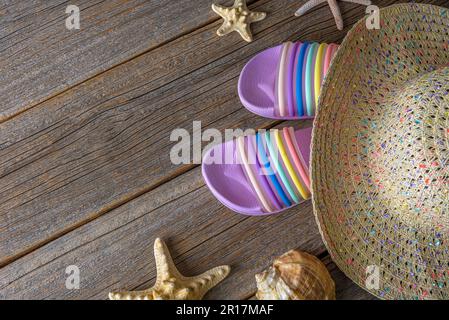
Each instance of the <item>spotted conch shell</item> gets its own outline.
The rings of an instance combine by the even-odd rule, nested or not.
[[[293,250],[286,253],[274,261],[273,266],[261,273],[256,275],[256,279],[258,290],[255,296],[260,300],[335,300],[335,285],[325,265],[317,258],[307,253]]]

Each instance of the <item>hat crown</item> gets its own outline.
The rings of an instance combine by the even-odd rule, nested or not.
[[[364,19],[355,25],[341,45],[323,85],[313,133],[311,174],[314,208],[324,241],[335,262],[349,277],[380,298],[423,299],[449,299],[449,193],[448,139],[449,135],[448,109],[449,25],[449,9],[416,3],[398,5],[381,9],[381,29],[368,30]],[[367,283],[369,269],[374,266],[380,272],[376,286]]]
[[[376,172],[384,182],[385,194],[384,201],[390,202],[390,208],[409,222],[414,221],[421,226],[426,225],[433,226],[437,224],[449,228],[448,188],[449,178],[448,166],[449,162],[448,142],[449,130],[448,122],[449,116],[449,67],[428,72],[399,86],[386,97],[378,119],[373,119],[373,134],[376,140],[373,145],[379,145],[379,161],[375,166],[382,169]],[[376,136],[374,132],[377,128],[376,121],[385,128],[378,128],[383,136]],[[387,131],[389,136],[384,136]]]

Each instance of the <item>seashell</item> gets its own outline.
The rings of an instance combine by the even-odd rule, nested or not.
[[[324,264],[317,258],[307,253],[291,250],[275,260],[272,267],[263,272],[256,275],[257,289],[256,297],[260,300],[335,300],[335,284]]]

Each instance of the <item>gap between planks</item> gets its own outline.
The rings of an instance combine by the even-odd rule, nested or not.
[[[45,298],[105,298],[110,290],[122,288],[131,288],[143,283],[152,282],[155,276],[154,263],[152,256],[152,243],[157,236],[166,239],[175,261],[181,272],[187,275],[196,274],[222,263],[230,263],[234,272],[213,295],[218,295],[224,298],[231,292],[235,299],[250,296],[253,285],[253,274],[266,266],[272,258],[301,243],[302,247],[313,254],[320,254],[324,248],[313,218],[310,201],[304,203],[282,215],[257,218],[249,218],[230,212],[217,201],[205,186],[200,175],[200,167],[190,172],[133,201],[90,223],[20,259],[0,270],[0,297]],[[82,273],[83,290],[68,290],[64,289],[65,267],[71,264],[78,265]],[[290,230],[280,238],[278,234]]]
[[[142,194],[149,191],[182,173],[188,170],[192,169],[192,167],[188,168],[174,170],[171,174],[155,184],[141,190],[132,195],[122,198],[115,199],[110,204],[106,205],[99,211],[88,217],[83,221],[70,225],[65,229],[63,229],[57,232],[50,237],[41,242],[36,243],[32,246],[25,250],[3,261],[2,265],[8,264],[22,256],[27,254],[33,251],[41,246],[46,244],[71,231],[81,226],[82,225],[91,221],[106,213],[112,209],[117,207],[126,202],[137,197]],[[273,29],[277,25],[269,26]],[[283,23],[282,19],[279,23]],[[287,18],[288,20],[292,18]]]
[[[95,73],[91,73],[91,70],[85,70],[85,75],[78,80],[60,89],[56,84],[54,88],[59,88],[52,92],[53,88],[49,88],[50,94],[45,97],[40,97],[32,96],[27,98],[29,102],[23,101],[17,105],[24,105],[20,108],[15,108],[12,112],[0,113],[0,124],[13,118],[23,113],[32,108],[37,107],[49,100],[68,91],[73,88],[81,85],[86,82],[126,63],[187,35],[216,22],[221,19],[219,16],[211,14],[210,3],[206,11],[201,13],[205,16],[200,16],[200,20],[195,26],[182,29],[170,36],[164,38],[163,32],[157,36],[163,40],[146,48],[140,48],[129,56],[102,68],[98,68]],[[62,7],[58,9],[61,15],[56,19],[61,18],[60,24],[64,26],[64,21],[66,17],[65,12]],[[248,7],[257,2],[262,2],[265,0],[248,0]],[[86,10],[92,7],[93,5],[81,8],[81,13]],[[193,17],[188,14],[185,18],[186,21],[192,20]],[[70,39],[74,32],[72,31],[64,40]],[[114,39],[109,39],[104,43],[115,43]],[[44,9],[54,9],[63,3],[58,3],[56,6]],[[200,4],[205,11],[206,1]],[[83,25],[88,22],[83,18]],[[13,34],[21,30],[21,29],[13,31]],[[40,15],[46,15],[41,10]],[[95,4],[96,5],[105,2],[102,1]],[[183,4],[177,4],[178,8]],[[21,28],[31,27],[27,25]],[[81,30],[86,32],[82,26]],[[4,36],[8,38],[11,34]],[[9,23],[16,23],[16,20]],[[48,50],[45,46],[43,50]],[[89,30],[92,26],[88,25]],[[145,39],[141,39],[143,43]],[[95,15],[90,15],[89,18]],[[111,56],[111,61],[114,61]],[[24,71],[19,69],[19,72]],[[114,15],[111,19],[113,21]],[[58,32],[64,32],[60,30]]]
[[[3,259],[9,263],[14,260],[23,255],[40,246],[44,243],[48,243],[48,239],[53,239],[63,234],[68,230],[69,231],[74,228],[78,227],[80,224],[79,220],[74,223],[68,224],[65,226],[61,225],[58,231],[51,234],[46,239],[34,242],[34,243],[26,248],[28,250],[21,250],[17,253],[12,255],[7,259]],[[138,195],[148,190],[152,190],[155,185],[159,185],[161,183],[157,183],[136,191],[136,193],[128,194],[124,197],[117,197],[113,200],[121,199],[120,203],[112,201],[115,205],[111,206],[111,202],[105,205],[97,211],[94,211],[86,217],[89,221],[98,216],[105,213],[110,207],[115,207],[121,203],[125,202],[129,199],[133,198],[133,195]],[[175,171],[179,169],[177,169],[168,173],[169,178],[167,179],[167,173],[163,179],[158,181],[163,182],[169,179],[173,177],[173,172],[175,173],[174,177],[180,172],[182,173],[182,171]],[[272,36],[274,31],[275,26],[271,25],[265,33],[265,36]],[[236,38],[228,38],[229,40],[236,41]],[[277,23],[282,23],[283,21],[282,19]],[[30,158],[28,156],[26,161],[28,162]],[[264,123],[273,123],[268,121],[267,121]],[[214,41],[219,41],[218,39],[214,39]],[[51,146],[53,148],[54,146],[54,142]],[[215,29],[215,25],[211,27]],[[264,34],[261,32],[261,36]],[[224,42],[225,40],[219,40]],[[135,100],[135,97],[131,98]],[[101,132],[95,134],[101,134]],[[24,164],[28,166],[28,163]],[[70,229],[66,229],[67,226]],[[3,265],[5,264],[3,261]],[[23,150],[23,148],[20,149]],[[100,214],[97,213],[100,212]]]
[[[162,184],[163,183],[166,181],[162,180]],[[156,186],[157,186],[161,184],[156,184]],[[140,193],[136,193],[137,195]],[[148,189],[151,190],[153,189]],[[119,204],[118,206],[120,206]],[[91,221],[90,219],[89,221]],[[190,169],[191,169],[191,168],[190,167]],[[109,210],[108,209],[108,211],[109,211]],[[105,211],[105,213],[106,213],[106,212]]]

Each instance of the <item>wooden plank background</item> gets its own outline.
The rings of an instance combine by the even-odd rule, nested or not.
[[[247,1],[251,9],[268,12],[268,18],[253,25],[255,41],[248,45],[235,33],[220,39],[214,33],[222,22],[210,9],[211,1],[90,0],[70,2],[81,8],[81,31],[68,31],[65,27],[65,9],[70,1],[53,0],[49,1],[2,1],[0,12],[0,198],[0,298],[49,299],[105,299],[109,290],[144,288],[151,285],[155,276],[152,246],[155,237],[165,238],[182,273],[194,274],[219,264],[231,264],[232,275],[206,297],[212,299],[224,298],[245,299],[255,294],[254,274],[267,267],[274,257],[292,248],[298,248],[319,256],[328,265],[337,284],[338,297],[346,299],[372,298],[369,294],[356,286],[333,265],[322,243],[316,227],[310,202],[306,202],[282,215],[259,218],[244,217],[231,212],[216,201],[204,184],[198,165],[174,166],[169,160],[170,132],[178,127],[192,132],[192,120],[202,121],[202,128],[269,128],[279,125],[311,126],[311,122],[283,123],[255,116],[242,107],[236,92],[236,85],[240,70],[248,60],[258,52],[287,40],[307,40],[340,42],[351,25],[364,15],[364,7],[341,2],[346,28],[338,32],[328,6],[320,6],[303,18],[294,18],[293,13],[304,1],[282,0]],[[65,267],[76,264],[81,269],[81,290],[65,289]],[[383,6],[399,2],[381,0],[374,3]],[[422,1],[442,5],[448,1]],[[227,6],[234,1],[221,1]]]

